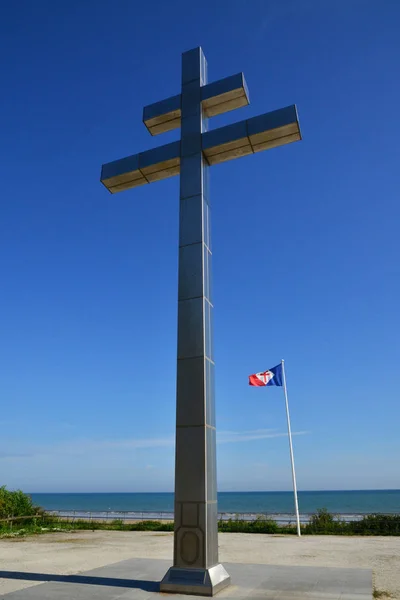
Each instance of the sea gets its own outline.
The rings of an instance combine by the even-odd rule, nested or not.
[[[45,509],[66,517],[101,519],[173,519],[174,493],[31,493],[33,502]],[[356,490],[352,491],[298,491],[299,510],[302,522],[307,522],[311,514],[323,508],[345,520],[353,520],[372,513],[400,514],[400,490]],[[240,517],[249,520],[258,515],[267,515],[279,522],[290,523],[294,518],[294,509],[293,492],[219,492],[218,497],[218,507],[220,518],[225,519]]]

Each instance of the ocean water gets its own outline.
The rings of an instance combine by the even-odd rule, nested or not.
[[[61,511],[67,515],[76,510],[79,514],[90,513],[104,513],[109,510],[113,513],[126,512],[132,513],[132,518],[139,518],[142,511],[150,518],[159,518],[164,513],[164,518],[173,514],[173,493],[45,493],[31,493],[34,503],[48,510]],[[298,494],[300,514],[307,515],[323,507],[335,514],[349,516],[370,513],[400,513],[400,490],[364,490],[362,491],[302,491]],[[218,497],[218,509],[220,513],[237,514],[255,514],[266,513],[284,516],[294,515],[293,492],[219,492]]]

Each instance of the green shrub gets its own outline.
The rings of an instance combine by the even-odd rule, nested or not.
[[[0,489],[0,532],[6,532],[12,530],[16,525],[20,528],[31,525],[36,525],[37,518],[20,518],[23,517],[33,517],[36,515],[42,515],[43,511],[38,507],[33,504],[31,497],[19,490],[13,491],[8,491],[4,485]]]
[[[146,521],[140,521],[131,525],[130,530],[133,531],[158,531],[163,530],[164,524],[159,521],[148,520]]]
[[[115,519],[108,523],[107,522],[108,527],[107,528],[116,530],[121,529],[123,529],[125,525],[123,520],[121,519]]]
[[[258,517],[256,520],[250,521],[235,519],[230,519],[227,521],[220,520],[218,526],[220,532],[261,533],[277,533],[279,530],[279,526],[274,520],[263,517]]]
[[[271,534],[279,532],[279,527],[275,520],[269,519],[265,517],[259,517],[255,520],[250,522],[251,527],[251,531],[255,533],[269,533]]]
[[[349,522],[347,525],[349,532],[356,535],[378,535],[382,536],[393,535],[400,535],[400,514],[387,515],[383,514],[374,514],[370,515],[365,515],[361,520]]]
[[[19,490],[13,491],[6,490],[6,486],[2,486],[0,489],[0,519],[3,519],[11,517],[28,516],[36,514],[40,511],[39,507],[34,506],[31,497]]]
[[[312,516],[309,522],[304,528],[304,533],[309,534],[324,534],[328,535],[333,534],[340,535],[400,535],[400,514],[395,514],[391,515],[379,514],[365,515],[361,520],[347,522],[337,519],[325,509],[320,509],[317,514]]]
[[[324,508],[318,510],[316,514],[312,515],[308,524],[304,528],[304,533],[309,534],[341,534],[346,533],[347,524],[343,521],[339,519],[335,519],[333,515]]]

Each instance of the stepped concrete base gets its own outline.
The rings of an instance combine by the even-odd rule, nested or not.
[[[160,592],[165,592],[179,594],[188,594],[206,596],[213,596],[226,587],[230,585],[230,577],[224,567],[220,563],[209,569],[183,569],[175,567],[171,567],[161,582],[160,587]]]

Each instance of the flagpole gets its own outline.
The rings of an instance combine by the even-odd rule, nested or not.
[[[297,535],[301,538],[300,520],[299,515],[298,501],[296,479],[294,460],[292,438],[290,419],[286,381],[285,370],[284,365],[284,361],[282,358],[281,363],[282,367],[283,385],[285,399],[287,420],[290,455],[291,460],[292,476],[293,484],[294,500],[296,517],[297,527]]]

